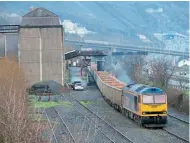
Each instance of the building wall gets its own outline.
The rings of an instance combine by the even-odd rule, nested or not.
[[[5,57],[5,48],[6,50],[6,56],[10,58],[14,58],[17,59],[18,47],[18,33],[0,33],[0,57]]]
[[[19,60],[21,65],[25,71],[26,77],[28,78],[29,84],[30,85],[34,84],[41,81],[49,80],[53,80],[61,84],[65,83],[64,82],[64,69],[63,48],[63,40],[62,29],[60,28],[21,28],[19,34]]]
[[[5,38],[3,34],[1,32],[0,35],[0,57],[4,57],[5,53]]]

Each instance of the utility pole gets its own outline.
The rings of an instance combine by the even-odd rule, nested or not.
[[[6,59],[7,55],[7,47],[6,40],[7,42],[6,37],[6,35],[4,35],[4,46],[5,50],[4,48],[5,52],[4,50],[5,53],[4,54]]]

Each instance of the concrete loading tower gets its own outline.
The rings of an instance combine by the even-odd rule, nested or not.
[[[43,8],[37,8],[23,16],[19,31],[18,57],[20,64],[25,71],[27,77],[30,85],[34,84],[38,82],[48,80],[52,80],[57,82],[63,85],[64,83],[64,68],[65,63],[63,53],[64,53],[63,42],[63,27],[60,20],[58,16],[51,12]]]

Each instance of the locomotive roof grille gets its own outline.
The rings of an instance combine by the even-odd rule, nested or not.
[[[147,87],[149,88],[144,88],[141,92],[141,94],[150,95],[162,95],[166,93],[162,90],[162,89],[154,87]]]
[[[137,92],[141,94],[148,95],[162,95],[166,93],[161,89],[156,87],[151,87],[147,85],[141,84],[130,84],[126,86],[125,85],[124,90],[128,90],[132,92]]]

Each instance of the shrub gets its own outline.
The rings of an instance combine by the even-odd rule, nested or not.
[[[29,110],[27,102],[26,83],[25,77],[23,72],[22,70],[17,62],[13,60],[9,60],[4,58],[0,60],[0,130],[0,142],[3,143],[36,143],[41,142],[41,135],[43,128],[44,125],[39,122],[33,122],[33,121],[29,119]]]

